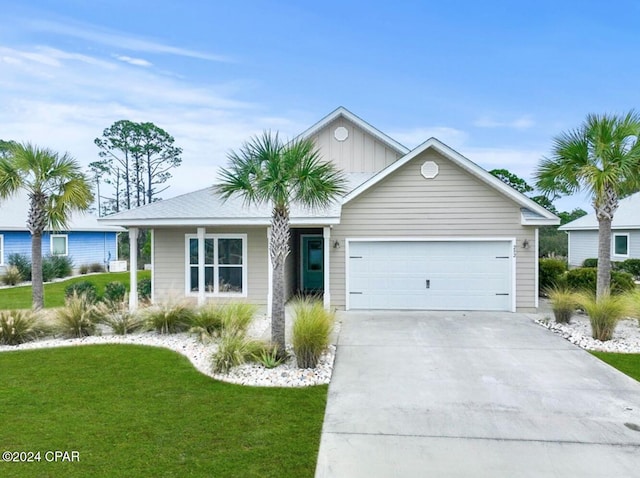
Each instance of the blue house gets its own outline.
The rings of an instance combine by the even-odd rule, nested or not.
[[[72,259],[74,271],[83,265],[99,263],[106,268],[110,261],[117,260],[117,235],[123,228],[101,224],[94,215],[82,213],[74,213],[69,222],[67,229],[59,231],[48,231],[43,235],[42,244],[43,256],[52,255],[68,256]],[[16,253],[31,257],[31,235],[26,226],[26,222],[28,215],[28,201],[24,195],[18,194],[13,197],[0,203],[0,274],[4,272],[10,255]]]

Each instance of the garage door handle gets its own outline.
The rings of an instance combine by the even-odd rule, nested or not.
[[[494,295],[501,296],[507,296],[511,294],[507,293],[497,293]]]
[[[426,289],[429,289],[430,287],[430,280],[426,280]]]

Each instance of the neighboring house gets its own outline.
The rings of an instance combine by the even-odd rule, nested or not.
[[[623,261],[630,258],[640,259],[640,193],[636,193],[620,201],[618,209],[615,211],[612,223],[611,261]],[[598,257],[598,222],[594,212],[579,218],[558,228],[568,233],[568,262],[571,267],[581,267],[585,259]]]
[[[321,294],[325,305],[342,309],[419,309],[532,311],[538,307],[537,226],[558,224],[560,219],[433,137],[411,151],[343,108],[339,108],[300,135],[314,139],[323,157],[339,166],[349,178],[350,192],[326,210],[308,210],[293,206],[291,212],[291,253],[286,264],[287,297],[302,292]],[[241,199],[220,200],[211,187],[100,219],[105,223],[128,227],[133,241],[139,227],[152,229],[152,299],[157,301],[177,296],[191,297],[200,302],[238,298],[269,307],[273,292],[267,241],[271,207],[245,207]],[[130,290],[131,305],[135,307],[135,289]]]
[[[74,213],[66,230],[45,232],[42,239],[42,256],[53,255],[69,256],[72,260],[75,271],[82,265],[88,265],[98,263],[106,267],[109,261],[117,259],[117,245],[116,234],[125,230],[120,227],[102,224],[98,222],[96,217],[82,213]],[[28,214],[28,198],[22,194],[17,194],[11,198],[0,202],[0,273],[4,272],[10,255],[16,253],[31,257],[31,235],[26,226]]]

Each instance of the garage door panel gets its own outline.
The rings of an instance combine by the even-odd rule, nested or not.
[[[350,308],[390,309],[477,310],[510,310],[512,302],[512,264],[511,243],[507,241],[463,241],[457,242],[423,241],[393,241],[373,242],[351,242],[349,257],[349,290]]]

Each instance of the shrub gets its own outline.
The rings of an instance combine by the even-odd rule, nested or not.
[[[22,281],[22,276],[19,269],[15,266],[11,265],[6,267],[5,273],[2,279],[4,284],[7,285],[14,286]]]
[[[335,319],[335,314],[324,309],[323,305],[319,300],[301,299],[294,303],[294,312],[295,320],[293,324],[293,347],[297,362],[298,368],[315,368],[322,352],[326,349],[330,342],[330,337]]]
[[[137,287],[138,295],[139,300],[149,300],[151,297],[151,279],[142,279],[138,281]]]
[[[546,290],[546,295],[549,297],[554,314],[556,323],[569,323],[572,316],[577,306],[575,293],[567,288],[557,286]]]
[[[57,310],[55,314],[56,327],[59,332],[67,337],[74,338],[78,338],[95,334],[97,322],[101,319],[100,312],[96,307],[92,300],[85,294],[80,294],[73,292],[71,296],[67,298],[65,306]]]
[[[90,264],[88,268],[89,272],[96,273],[105,272],[104,264],[98,263],[97,262],[95,263]]]
[[[607,341],[611,339],[616,326],[619,321],[629,314],[630,310],[628,298],[622,295],[612,295],[607,293],[596,299],[595,294],[588,292],[581,292],[576,295],[576,299],[579,305],[585,312],[588,316],[591,324],[593,338],[602,341]]]
[[[220,313],[220,309],[218,306],[206,305],[201,307],[196,311],[192,320],[192,326],[189,332],[198,335],[201,342],[206,342],[219,335],[222,330],[222,318]]]
[[[539,288],[540,292],[543,292],[558,285],[559,278],[567,271],[567,266],[564,260],[552,258],[539,259]]]
[[[597,280],[597,268],[577,268],[567,272],[566,277],[568,287],[575,291],[586,291],[595,293]],[[631,275],[625,272],[615,271],[611,271],[611,289],[613,293],[620,293],[632,290],[636,287]]]
[[[17,345],[29,341],[34,340],[45,333],[46,329],[31,311],[19,310],[6,310],[0,312],[0,344],[7,345]]]
[[[73,296],[74,294],[80,296],[80,295],[85,296],[86,300],[92,303],[97,302],[98,295],[96,285],[92,282],[84,280],[76,282],[69,285],[65,288],[65,297],[69,298]]]
[[[597,268],[598,264],[598,259],[596,258],[588,258],[583,261],[582,267],[589,268]]]
[[[171,334],[189,330],[193,320],[194,312],[192,308],[188,303],[180,301],[171,303],[160,304],[150,307],[146,312],[146,320],[148,327],[162,334]]]
[[[26,281],[31,281],[31,262],[28,256],[16,253],[8,255],[7,264],[17,267],[20,272],[22,279]]]
[[[103,296],[104,299],[110,302],[122,302],[127,292],[127,287],[121,282],[117,281],[113,281],[106,284]]]
[[[45,257],[42,261],[42,274],[43,282],[51,282],[55,277],[55,268],[54,264]]]
[[[622,262],[621,262],[619,266],[619,270],[629,273],[633,276],[636,280],[640,278],[640,259],[628,259]]]
[[[611,286],[614,293],[622,293],[634,290],[636,287],[633,277],[633,275],[627,272],[619,271],[611,271]]]
[[[82,275],[86,275],[89,271],[89,265],[85,264],[82,264],[78,269],[78,273]]]
[[[68,256],[59,256],[51,255],[43,258],[43,274],[46,267],[50,279],[67,277],[72,275],[73,265],[72,259]]]
[[[252,304],[241,302],[231,302],[218,306],[218,312],[221,320],[222,328],[225,332],[244,335],[246,332],[257,310],[256,306]]]
[[[254,360],[256,356],[264,349],[264,344],[256,340],[248,339],[242,333],[223,333],[218,348],[217,352],[213,354],[213,368],[215,373],[226,373],[233,367],[241,365],[250,360]]]

